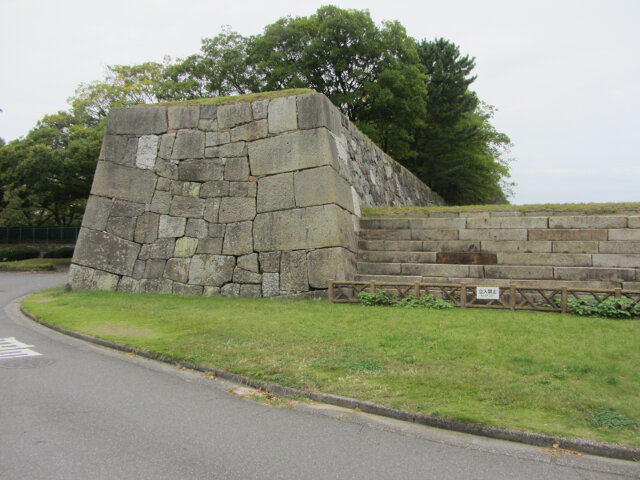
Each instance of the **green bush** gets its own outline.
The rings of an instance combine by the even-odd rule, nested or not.
[[[400,298],[396,295],[391,296],[386,292],[382,290],[374,293],[370,292],[360,292],[359,295],[362,305],[367,306],[393,306],[405,308],[419,308],[444,309],[453,308],[453,305],[449,302],[429,294],[417,297],[412,294],[410,294],[403,298]]]
[[[47,252],[43,254],[43,258],[72,258],[74,251],[74,247],[62,247],[57,249]]]
[[[31,247],[9,247],[7,248],[0,249],[0,262],[15,261],[28,259],[32,258],[36,258],[40,257],[40,252],[38,249]]]
[[[567,309],[569,313],[582,316],[594,316],[608,318],[631,318],[635,316],[640,316],[640,304],[628,298],[609,298],[599,303],[594,299],[567,299]]]

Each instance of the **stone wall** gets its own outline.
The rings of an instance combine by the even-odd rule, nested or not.
[[[640,291],[640,214],[632,212],[616,215],[588,215],[577,213],[532,212],[525,214],[517,212],[437,213],[432,217],[404,219],[362,219],[359,244],[358,279],[367,281],[446,282],[488,285],[505,285],[512,281],[522,285],[541,285],[592,288],[620,288]]]
[[[440,201],[419,180],[373,145],[322,94],[306,94],[222,105],[155,106],[115,109],[110,113],[102,149],[69,276],[70,288],[202,295],[267,296],[302,294],[327,288],[327,279],[345,280],[354,278],[358,222],[361,206],[426,205]]]

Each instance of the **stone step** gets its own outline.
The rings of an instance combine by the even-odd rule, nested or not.
[[[436,263],[436,252],[400,251],[361,251],[363,250],[357,252],[356,261],[368,263]]]

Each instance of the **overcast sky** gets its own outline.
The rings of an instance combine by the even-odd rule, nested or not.
[[[161,61],[165,54],[177,59],[199,51],[202,38],[215,36],[225,24],[244,35],[260,33],[264,26],[286,15],[311,15],[320,5],[332,3],[343,8],[368,9],[374,21],[398,20],[415,39],[443,37],[459,45],[463,54],[475,56],[477,80],[472,86],[482,100],[498,108],[493,124],[514,141],[512,178],[517,184],[512,203],[640,201],[640,0],[540,0],[523,2],[516,0],[471,0],[443,2],[387,0],[317,2],[313,1],[121,0],[104,2],[67,0],[0,0],[0,125],[0,136],[8,141],[25,135],[43,115],[69,108],[67,101],[80,83],[104,78],[106,65]]]

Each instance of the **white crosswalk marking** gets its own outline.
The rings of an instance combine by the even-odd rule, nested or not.
[[[0,361],[6,359],[35,356],[43,355],[30,349],[34,345],[27,345],[15,339],[15,337],[8,337],[4,338],[0,338]]]

